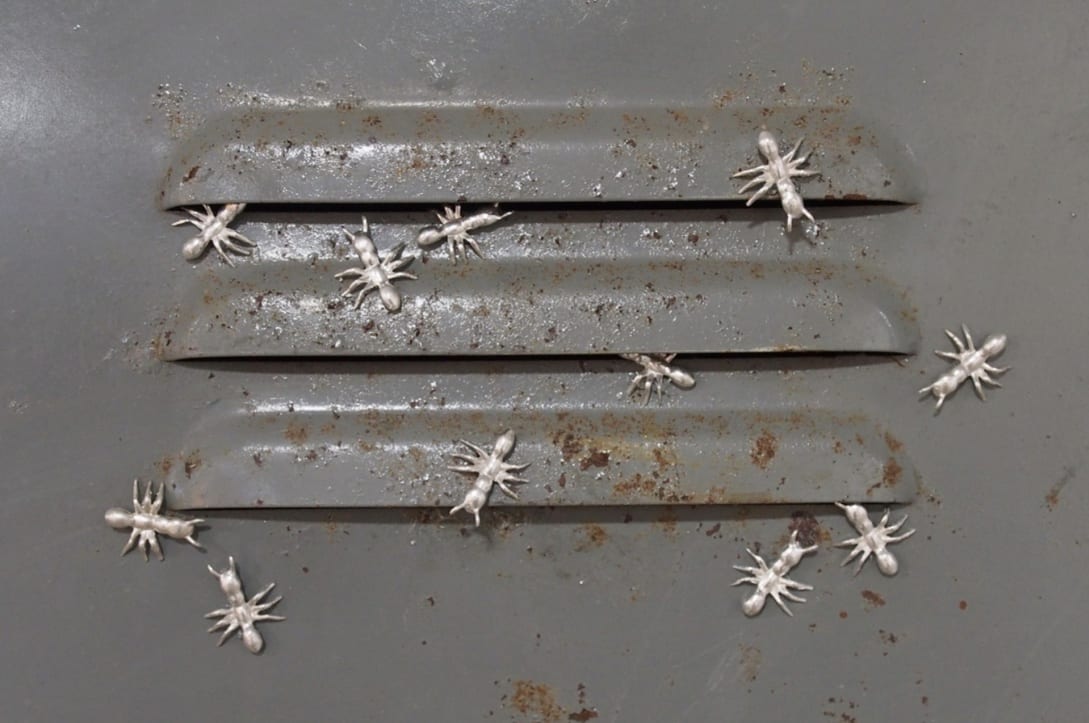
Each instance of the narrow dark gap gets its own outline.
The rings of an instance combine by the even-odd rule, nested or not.
[[[207,357],[177,360],[171,363],[196,370],[263,374],[303,374],[395,373],[401,376],[431,375],[438,371],[457,374],[576,374],[620,367],[633,364],[614,353],[589,356],[548,355],[500,356],[444,356],[322,357],[266,356],[253,358]],[[830,369],[900,363],[901,359],[911,355],[900,352],[814,352],[801,351],[792,353],[679,354],[676,361],[687,369],[702,372],[776,372]]]
[[[777,199],[759,201],[748,208],[744,198],[715,200],[695,199],[608,201],[588,201],[582,200],[487,202],[453,198],[444,203],[448,205],[460,204],[464,206],[463,212],[470,213],[498,204],[503,211],[526,212],[551,212],[670,211],[716,211],[746,209],[781,208]],[[308,203],[272,203],[248,202],[246,215],[270,214],[356,213],[362,210],[371,213],[399,213],[432,212],[445,204],[425,202],[376,203],[358,202]],[[914,203],[891,200],[872,200],[853,196],[845,198],[804,199],[808,208],[898,207],[915,205]],[[175,206],[165,210],[177,210],[183,207]],[[219,206],[223,202],[215,202],[208,205]]]

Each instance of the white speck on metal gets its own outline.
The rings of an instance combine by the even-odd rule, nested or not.
[[[657,393],[660,404],[662,395],[664,382],[667,378],[676,386],[682,389],[691,389],[695,384],[695,380],[687,371],[670,365],[676,354],[659,355],[638,353],[621,353],[621,357],[640,365],[644,368],[636,374],[627,390],[626,395],[635,395],[641,388],[642,392],[642,404],[647,405],[653,388]]]
[[[172,226],[191,224],[199,228],[199,233],[183,245],[183,256],[190,261],[195,261],[203,255],[210,243],[228,265],[234,266],[232,259],[228,256],[227,251],[248,256],[258,244],[228,226],[246,207],[246,203],[228,203],[217,213],[213,213],[208,205],[203,205],[205,214],[193,209],[184,209],[192,217],[175,221]]]
[[[768,163],[733,174],[733,178],[756,176],[737,192],[743,195],[755,186],[764,184],[747,199],[746,206],[750,206],[774,189],[778,195],[783,209],[787,216],[787,232],[791,231],[793,221],[804,216],[815,223],[813,216],[808,212],[792,178],[816,175],[814,171],[802,170],[798,168],[807,162],[808,156],[793,159],[804,138],[799,140],[785,156],[780,156],[779,149],[775,136],[766,129],[759,133],[757,147]]]
[[[452,508],[450,514],[464,509],[474,515],[476,527],[480,525],[480,511],[486,503],[493,484],[498,486],[506,495],[517,500],[517,494],[507,486],[507,482],[526,482],[526,480],[510,474],[511,471],[520,471],[526,468],[529,464],[518,465],[505,463],[504,459],[512,450],[515,443],[515,433],[511,430],[507,430],[497,439],[492,452],[488,453],[483,449],[464,440],[459,442],[472,451],[471,455],[456,453],[452,456],[455,461],[459,460],[465,464],[448,466],[450,470],[466,473],[476,474],[477,478],[461,504]]]
[[[437,214],[439,225],[426,227],[420,231],[417,237],[417,244],[422,248],[438,244],[448,239],[450,243],[449,249],[450,257],[457,264],[459,255],[468,262],[466,245],[479,257],[483,257],[478,244],[468,232],[481,228],[490,226],[511,215],[513,212],[498,213],[498,205],[494,211],[481,211],[465,217],[461,217],[461,207],[458,205],[453,208],[446,206],[443,213]]]
[[[193,537],[196,526],[205,521],[201,519],[192,519],[159,514],[163,504],[164,487],[161,483],[156,494],[152,494],[153,485],[149,480],[142,501],[139,496],[138,480],[133,481],[133,503],[134,511],[130,512],[122,508],[112,508],[106,511],[105,520],[109,526],[115,529],[132,528],[132,533],[122,551],[122,557],[136,546],[140,547],[147,562],[149,548],[154,550],[160,560],[165,559],[157,538],[157,534],[163,534],[174,539],[185,540],[198,549],[204,549]]]
[[[251,653],[257,654],[264,648],[264,641],[255,624],[261,621],[281,621],[286,619],[282,616],[265,614],[266,610],[272,607],[282,600],[282,595],[267,603],[260,602],[274,587],[275,583],[270,584],[247,601],[243,589],[242,582],[238,574],[234,558],[231,556],[227,570],[221,572],[208,565],[209,572],[218,578],[220,586],[228,601],[228,607],[215,610],[205,615],[205,618],[222,618],[208,630],[209,634],[226,627],[217,644],[221,646],[234,632],[239,631],[245,646]]]
[[[742,608],[746,616],[753,617],[763,610],[769,595],[787,615],[794,616],[781,598],[785,598],[795,602],[804,603],[805,599],[793,594],[790,590],[813,590],[812,586],[787,579],[786,574],[793,568],[799,564],[804,555],[817,550],[817,545],[802,547],[797,541],[798,532],[794,531],[787,546],[773,565],[769,568],[762,557],[748,549],[745,550],[757,563],[759,567],[733,566],[736,570],[748,573],[752,576],[742,578],[733,583],[733,586],[749,583],[757,586],[756,591],[743,602]]]
[[[1004,334],[998,334],[987,337],[982,346],[976,350],[967,326],[962,324],[964,343],[951,331],[945,329],[945,334],[950,338],[957,350],[957,353],[938,350],[934,354],[955,362],[954,366],[932,384],[919,390],[919,394],[931,393],[937,398],[936,409],[940,409],[947,396],[951,394],[967,379],[971,379],[977,394],[981,400],[985,400],[982,383],[998,387],[1002,385],[988,374],[1004,374],[1010,367],[998,368],[987,363],[990,358],[999,354],[1006,348],[1007,338]]]
[[[342,231],[348,238],[364,266],[351,268],[334,275],[337,280],[354,279],[341,295],[345,297],[358,294],[353,308],[358,309],[369,292],[377,289],[381,300],[388,312],[395,312],[401,309],[402,297],[392,282],[401,278],[416,280],[417,276],[401,270],[415,260],[415,256],[400,257],[406,244],[402,242],[390,249],[384,257],[380,257],[369,231],[369,225],[365,215],[362,219],[362,230],[357,234],[353,234],[346,229]]]
[[[860,505],[836,503],[845,513],[848,520],[861,535],[836,544],[839,546],[856,546],[840,566],[844,566],[860,555],[854,574],[858,574],[871,554],[875,557],[880,571],[887,576],[895,575],[898,571],[898,562],[895,556],[886,549],[887,545],[902,541],[915,533],[914,529],[901,535],[892,535],[907,521],[907,515],[893,526],[887,526],[890,513],[886,511],[876,527],[872,523],[864,507]]]

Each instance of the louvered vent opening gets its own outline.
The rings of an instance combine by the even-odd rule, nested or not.
[[[472,480],[445,469],[457,438],[487,447],[508,427],[519,435],[514,461],[531,463],[518,506],[869,502],[907,502],[916,494],[914,469],[882,421],[838,406],[829,390],[783,382],[784,370],[800,380],[811,369],[849,385],[852,365],[916,352],[919,337],[909,293],[878,264],[858,255],[859,244],[882,246],[881,218],[919,199],[907,153],[872,125],[841,109],[580,109],[407,106],[378,108],[252,109],[212,119],[179,147],[162,191],[163,207],[247,202],[233,226],[258,245],[232,267],[210,253],[190,268],[179,268],[175,316],[159,347],[166,360],[237,376],[246,396],[214,405],[190,431],[184,448],[200,452],[200,466],[172,468],[169,481],[179,508],[451,506],[460,502]],[[797,129],[807,124],[809,167],[824,174],[798,184],[823,230],[785,232],[777,200],[746,207],[731,174],[761,162],[755,143],[758,127]],[[360,263],[342,229],[358,232],[364,214],[379,254],[403,242],[418,280],[398,280],[402,308],[390,314],[372,293],[357,310],[334,275]],[[459,203],[468,214],[495,203],[513,215],[473,234],[483,255],[454,263],[445,244],[421,251],[414,240],[444,206]],[[645,405],[625,393],[638,367],[621,353],[668,353],[697,380],[694,389],[667,387]],[[513,504],[495,493],[489,504]]]

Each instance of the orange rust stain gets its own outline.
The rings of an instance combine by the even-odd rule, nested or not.
[[[846,450],[841,440],[836,439],[833,445],[833,451],[837,454],[841,454]]]
[[[550,723],[556,723],[566,718],[566,711],[557,703],[553,692],[548,685],[536,683],[526,680],[515,680],[513,684],[513,691],[509,698],[509,702],[512,707],[524,715],[533,716],[535,720]]]
[[[890,457],[884,465],[882,480],[883,485],[890,488],[898,484],[903,470],[895,458]]]
[[[775,456],[777,451],[778,441],[776,437],[768,430],[764,429],[761,434],[754,442],[750,455],[753,464],[761,469],[766,469],[768,465]]]
[[[670,449],[664,450],[656,447],[653,451],[653,455],[660,471],[664,471],[667,468],[676,464],[677,462],[677,458],[675,452]]]
[[[850,135],[847,140],[847,146],[858,146],[862,143],[862,139],[860,135]]]
[[[891,433],[885,432],[884,438],[890,451],[894,453],[900,452],[903,448],[903,443],[896,438]]]
[[[564,435],[560,444],[562,454],[564,461],[568,461],[574,458],[582,452],[583,446],[581,441],[571,433]],[[560,440],[554,440],[555,443]]]
[[[306,427],[293,421],[288,426],[284,432],[285,439],[297,445],[302,445],[308,440],[309,433]]]
[[[967,601],[963,600],[961,600],[958,605],[959,609],[963,611],[967,609],[968,605]]]
[[[663,533],[670,537],[674,537],[677,532],[677,524],[678,520],[676,514],[671,508],[667,508],[665,512],[656,520],[655,525],[661,529]]]
[[[592,466],[602,468],[607,466],[609,462],[610,456],[609,452],[598,450],[591,450],[589,455],[581,460],[579,465],[580,469],[584,471]]]
[[[612,487],[613,495],[625,497],[648,496],[654,494],[656,488],[656,484],[653,479],[643,477],[640,473],[636,473],[632,478],[618,482]]]
[[[576,551],[584,551],[593,548],[601,547],[608,538],[607,533],[604,528],[597,524],[589,523],[578,527],[583,537],[576,546]]]
[[[861,595],[869,606],[872,608],[884,606],[886,603],[885,599],[879,594],[871,590],[867,589],[861,592]]]
[[[831,542],[832,538],[831,533],[822,527],[816,518],[811,513],[804,511],[797,511],[792,514],[788,529],[790,533],[798,532],[798,542],[804,546],[810,546],[819,542]],[[780,548],[786,545],[789,538],[781,541]]]
[[[161,471],[164,476],[168,475],[172,469],[174,462],[173,456],[165,455],[160,460],[158,464]]]

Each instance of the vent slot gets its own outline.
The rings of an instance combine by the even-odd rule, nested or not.
[[[177,311],[159,347],[165,359],[282,356],[524,355],[597,354],[661,350],[681,353],[838,352],[915,353],[920,338],[907,293],[838,236],[790,255],[778,218],[773,222],[759,209],[717,210],[524,212],[476,235],[486,256],[453,265],[444,246],[428,251],[407,269],[420,277],[398,283],[404,299],[401,312],[388,315],[374,293],[355,311],[333,274],[358,264],[340,228],[359,228],[359,215],[340,211],[269,214],[259,211],[240,216],[238,228],[259,245],[255,255],[230,267],[211,255],[192,268],[180,268]],[[416,232],[431,219],[423,212],[369,214],[372,233],[380,251],[404,241],[413,249]],[[840,233],[875,237],[870,249],[881,246],[874,220],[847,209],[829,210]]]
[[[882,124],[847,107],[715,105],[672,108],[515,105],[362,105],[346,103],[293,108],[265,107],[234,108],[209,118],[175,148],[160,194],[160,206],[167,208],[205,203],[448,203],[458,198],[473,203],[536,201],[555,202],[696,200],[707,201],[736,200],[739,183],[731,174],[762,162],[756,150],[756,134],[762,126],[776,131],[785,145],[804,135],[803,153],[811,153],[810,168],[822,174],[798,184],[805,199],[913,203],[920,199],[920,179],[910,151]]]
[[[727,371],[717,359],[696,359],[689,367],[698,377],[697,387],[689,392],[669,388],[663,401],[643,407],[623,397],[634,367],[622,361],[566,360],[450,361],[440,366],[423,360],[360,363],[274,362],[218,365],[219,375],[244,374],[247,394],[236,402],[221,399],[194,426],[168,477],[173,505],[180,508],[453,506],[464,496],[471,479],[446,469],[458,438],[487,446],[505,427],[516,430],[519,438],[511,461],[532,462],[516,503],[493,493],[489,504],[530,506],[874,502],[899,504],[913,500],[917,485],[915,469],[894,438],[860,411],[819,409],[828,391],[812,396],[799,381],[785,382],[780,371]]]

